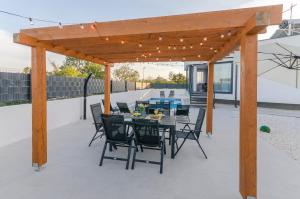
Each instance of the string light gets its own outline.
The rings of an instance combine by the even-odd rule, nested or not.
[[[216,49],[213,51],[216,53],[219,51]]]
[[[206,41],[207,41],[207,37],[204,37],[203,40]]]
[[[142,46],[142,44],[140,42],[138,46],[141,48]]]
[[[156,48],[158,51],[160,49],[158,45]]]
[[[34,25],[34,23],[32,19],[33,18],[29,18],[30,25]]]
[[[121,42],[122,46],[125,42],[123,39]]]
[[[161,53],[160,49],[159,51],[158,49],[158,53]]]
[[[203,46],[203,43],[201,41],[200,46]]]
[[[160,60],[158,59],[160,58],[156,58],[156,61]]]
[[[176,50],[176,46],[175,47],[174,45],[173,50]]]
[[[173,59],[169,59],[170,63],[172,60]]]
[[[91,29],[95,30],[96,28],[95,24],[93,24],[89,27],[91,27]]]
[[[228,36],[232,36],[230,35],[232,34],[230,30],[227,34]]]
[[[151,56],[153,54],[149,53],[148,55]]]
[[[59,22],[58,27],[61,29],[63,29],[63,26],[61,22]]]
[[[198,58],[202,57],[200,56],[202,55],[197,55]]]
[[[221,38],[224,38],[224,34],[221,34]]]
[[[183,42],[185,40],[182,38],[180,38],[180,42]]]
[[[159,37],[158,40],[161,41],[162,41],[162,37]]]
[[[109,41],[109,38],[107,37],[104,39],[107,41]]]
[[[181,59],[186,60],[186,58],[184,57]]]
[[[186,46],[183,46],[182,49],[185,50],[186,48]]]
[[[193,47],[194,46],[190,45],[190,49],[193,49]]]
[[[82,24],[80,24],[80,28],[83,29],[84,29],[84,25]]]
[[[171,46],[168,46],[168,49],[171,49]]]

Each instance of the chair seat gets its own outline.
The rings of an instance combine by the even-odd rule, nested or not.
[[[177,131],[176,133],[176,137],[179,138],[185,138],[187,135],[189,136],[186,138],[188,139],[195,140],[195,139],[192,133],[191,133],[188,135],[188,133],[190,132],[184,131]]]

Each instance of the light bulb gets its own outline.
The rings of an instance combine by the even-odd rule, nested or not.
[[[84,29],[84,25],[82,24],[80,24],[80,28],[83,29]]]
[[[204,37],[203,40],[206,41],[207,41],[207,37]]]

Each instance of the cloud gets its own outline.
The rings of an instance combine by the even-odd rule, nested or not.
[[[0,30],[0,53],[1,57],[0,62],[0,71],[19,71],[23,68],[31,65],[31,48],[26,46],[20,45],[13,42],[13,34],[3,30]],[[64,58],[64,56],[59,55],[52,53],[47,53],[47,70],[52,70],[52,68],[50,64],[50,60],[60,64]]]

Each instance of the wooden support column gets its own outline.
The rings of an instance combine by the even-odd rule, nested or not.
[[[47,103],[46,80],[46,51],[44,48],[36,47],[32,47],[32,62],[31,81],[32,103],[32,162],[33,166],[37,167],[41,167],[43,165],[47,162]]]
[[[104,109],[104,113],[106,114],[110,114],[110,100],[111,84],[111,64],[107,64],[106,66],[105,64],[105,72],[104,89],[104,104],[105,102]]]
[[[257,197],[257,35],[255,34],[253,35],[244,35],[241,39],[241,59],[240,82],[240,193],[244,199]]]
[[[208,134],[212,134],[213,126],[213,107],[214,89],[214,85],[213,87],[214,81],[214,63],[210,62],[209,61],[208,68],[208,75],[207,92],[207,106],[206,123],[206,133]]]

